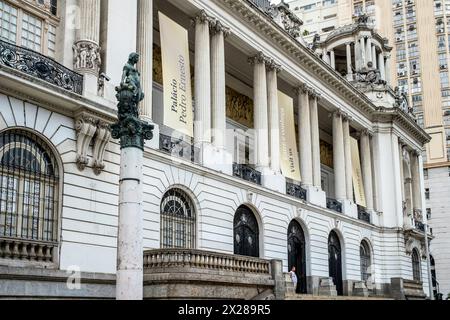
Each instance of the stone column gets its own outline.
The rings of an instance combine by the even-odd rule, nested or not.
[[[400,167],[401,185],[402,202],[406,201],[405,200],[405,177],[403,159],[403,152],[404,144],[403,140],[399,138],[398,141],[399,155]]]
[[[373,187],[372,168],[372,164],[370,142],[370,138],[368,130],[364,130],[361,134],[361,152],[362,172],[364,188],[366,199],[366,209],[370,211],[374,209],[373,202]]]
[[[278,92],[277,74],[281,71],[281,66],[273,62],[267,65],[268,99],[269,121],[269,129],[270,151],[270,169],[275,173],[280,173],[280,148],[279,119]]]
[[[319,131],[318,110],[318,101],[320,97],[318,93],[314,92],[311,96],[310,103],[311,132],[312,159],[313,177],[313,185],[318,189],[322,189],[321,182],[321,168],[320,145],[320,135]]]
[[[391,83],[391,74],[390,57],[391,59],[390,55],[388,55],[386,56],[385,69],[385,79],[388,85],[389,84]]]
[[[264,169],[269,167],[269,160],[268,122],[267,93],[266,70],[266,63],[269,59],[260,51],[256,56],[250,58],[250,62],[254,65],[254,85],[253,89],[254,99],[254,118],[255,140],[256,166],[260,171],[264,171]]]
[[[328,53],[328,51],[324,50],[323,53],[322,58],[325,63],[330,64],[330,59]]]
[[[356,40],[354,44],[354,48],[355,62],[355,69],[358,70],[360,69],[361,65],[361,54],[360,41]]]
[[[379,53],[378,56],[378,67],[380,71],[381,77],[382,80],[386,80],[385,66],[384,57],[383,53]]]
[[[371,37],[367,37],[366,44],[366,63],[371,62],[372,62],[372,41]]]
[[[372,45],[372,53],[371,58],[372,56],[373,67],[376,68],[377,68],[377,61],[376,46],[374,45]]]
[[[73,47],[74,53],[74,71],[78,72],[84,75],[84,94],[97,95],[98,83],[98,79],[101,62],[99,41],[100,35],[100,0],[85,0],[79,1],[80,11],[80,27],[76,34],[76,40]]]
[[[366,50],[365,39],[366,38],[362,37],[360,39],[360,49],[361,55],[360,64],[360,68],[366,66]]]
[[[334,50],[331,50],[330,53],[330,64],[333,69],[335,69],[335,54]]]
[[[151,121],[152,117],[153,70],[153,0],[138,0],[137,17],[137,52],[140,54],[141,58],[139,62],[138,68],[141,72],[141,83],[142,89],[145,94],[145,99],[141,102],[140,109],[140,115],[144,120]]]
[[[421,196],[422,196],[420,184],[419,160],[418,157],[421,156],[419,152],[415,150],[410,153],[411,159],[411,173],[412,181],[413,203],[413,208],[415,212],[417,211],[421,211],[422,209],[422,201]]]
[[[200,150],[202,164],[204,159],[203,154],[205,146],[211,144],[211,87],[210,34],[210,25],[213,20],[202,10],[195,18],[195,94],[194,98],[195,102],[195,114],[194,137],[194,143]]]
[[[343,134],[343,130],[342,115],[341,111],[337,111],[333,113],[333,155],[334,169],[335,191],[335,196],[336,200],[343,201],[347,198],[346,195],[346,188],[345,165],[345,152]]]
[[[347,200],[353,201],[353,175],[352,160],[351,153],[350,130],[350,117],[344,117],[343,122],[343,135],[344,139],[345,161],[345,165],[346,187]]]
[[[298,117],[299,133],[300,163],[300,167],[302,182],[302,186],[309,187],[313,185],[312,151],[311,130],[311,122],[310,114],[309,97],[310,89],[306,85],[302,85],[298,90]]]
[[[211,50],[211,86],[212,98],[213,144],[217,149],[225,149],[226,143],[226,98],[225,85],[226,87],[225,78],[225,58],[224,39],[229,33],[229,28],[224,27],[218,20],[212,27]]]
[[[352,80],[353,74],[352,66],[351,51],[351,43],[346,43],[346,52],[347,70],[347,78],[348,80]]]
[[[111,125],[111,136],[115,139],[120,139],[121,153],[119,187],[119,209],[117,243],[117,261],[116,300],[143,300],[143,175],[143,158],[144,140],[152,139],[154,126],[138,118],[138,101],[134,100],[133,90],[123,81],[117,94],[118,104],[118,121]],[[139,76],[135,76],[134,80],[136,83],[140,82]],[[134,63],[138,62],[135,57]],[[143,97],[138,100],[141,101]]]

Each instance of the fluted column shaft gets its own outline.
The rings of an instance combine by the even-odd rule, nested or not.
[[[355,41],[354,46],[355,64],[355,69],[358,70],[360,69],[361,65],[361,52],[360,43],[359,41]]]
[[[401,181],[401,185],[402,201],[405,201],[405,175],[404,170],[403,151],[403,143],[399,140],[398,146],[399,150],[400,171]]]
[[[210,28],[211,18],[207,16],[205,12],[201,11],[195,19],[195,115],[194,138],[194,143],[200,147],[206,143],[211,143],[211,79],[210,56]]]
[[[280,145],[279,122],[279,114],[277,73],[281,70],[279,65],[273,63],[268,66],[267,78],[268,86],[268,99],[269,121],[269,129],[270,151],[270,167],[273,172],[280,173]]]
[[[266,65],[267,59],[262,52],[250,59],[254,66],[254,110],[255,143],[256,155],[256,166],[259,168],[269,168],[269,160],[268,153],[269,155],[268,126],[267,90]]]
[[[299,114],[298,112],[299,120],[299,136],[300,158],[300,168],[302,180],[302,184],[305,186],[312,186],[313,182],[312,160],[311,135],[310,111],[309,100],[309,90],[304,86],[298,89],[298,99],[299,107],[298,105]]]
[[[366,58],[367,63],[370,62],[372,62],[372,40],[369,36],[367,39],[366,46]]]
[[[317,93],[312,96],[312,98],[310,101],[310,107],[311,129],[311,134],[312,156],[313,180],[313,185],[316,187],[321,189],[321,169],[320,146],[320,135],[319,131],[318,110],[318,103],[319,97]]]
[[[345,165],[345,152],[343,134],[343,127],[342,116],[341,112],[337,111],[338,112],[333,113],[333,153],[334,171],[335,193],[335,198],[341,201],[346,199],[346,188]]]
[[[361,64],[360,67],[362,67],[366,66],[366,52],[365,54],[366,48],[365,43],[365,39],[366,38],[362,37],[360,39],[360,44],[361,60],[360,59]]]
[[[346,52],[347,70],[347,74],[349,78],[353,74],[352,67],[351,50],[351,43],[346,43]]]
[[[229,29],[222,26],[220,22],[216,22],[212,30],[213,34],[211,40],[211,61],[212,109],[213,145],[217,148],[224,149],[226,144],[226,113],[225,72],[225,58],[224,39],[229,33]]]
[[[363,182],[366,199],[366,209],[373,210],[373,190],[372,167],[371,153],[370,142],[370,137],[368,131],[363,131],[361,135],[361,155]]]
[[[392,83],[391,82],[391,69],[390,60],[390,56],[388,56],[386,57],[385,68],[385,79],[388,84]]]
[[[413,209],[416,210],[422,210],[421,190],[420,183],[419,158],[418,160],[419,155],[420,156],[417,152],[413,151],[412,153],[411,151],[411,173],[412,181],[413,203]]]
[[[137,51],[141,56],[137,66],[141,73],[141,83],[142,89],[145,95],[145,99],[140,104],[140,109],[141,117],[145,119],[152,119],[153,68],[153,0],[138,0],[137,21]]]
[[[346,184],[346,189],[347,199],[353,201],[353,178],[352,159],[351,154],[350,131],[350,119],[346,116],[343,121],[343,132],[344,140],[345,158],[345,162]]]
[[[82,40],[87,40],[97,44],[99,43],[100,29],[100,0],[85,0],[79,1],[80,11],[80,27],[77,33],[77,41]]]
[[[330,53],[330,64],[333,69],[335,69],[336,65],[335,67],[335,54],[334,50],[331,50]]]
[[[381,52],[378,56],[378,67],[380,71],[381,77],[382,80],[386,80],[385,66],[384,57],[382,53]]]
[[[371,56],[372,60],[371,60],[373,63],[373,67],[376,68],[377,68],[377,65],[378,61],[377,63],[376,47],[375,45],[372,45],[372,54]]]

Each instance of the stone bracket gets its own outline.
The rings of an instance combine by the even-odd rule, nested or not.
[[[89,164],[88,150],[93,140],[92,166],[94,173],[97,175],[101,174],[105,167],[104,160],[104,156],[106,148],[111,138],[111,133],[109,127],[111,122],[103,119],[98,115],[88,112],[83,111],[76,115],[75,120],[76,118],[77,146],[77,154],[76,161],[78,169],[82,172]]]

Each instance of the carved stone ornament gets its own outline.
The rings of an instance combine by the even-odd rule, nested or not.
[[[139,119],[139,104],[144,98],[144,94],[142,91],[139,72],[135,66],[139,60],[139,55],[136,53],[131,53],[127,62],[123,69],[123,74],[120,86],[116,87],[117,92],[116,97],[118,101],[118,121],[110,126],[111,130],[111,136],[115,139],[120,139],[120,144],[122,149],[132,147],[138,148],[143,150],[145,140],[149,140],[153,138],[153,133],[154,125],[148,123]]]
[[[83,171],[89,163],[88,155],[88,149],[93,138],[97,130],[97,119],[93,118],[88,115],[83,115],[76,119],[75,126],[77,134],[77,155],[76,160],[77,166],[80,171]]]
[[[82,72],[91,72],[95,74],[98,74],[101,65],[100,46],[92,41],[82,41],[84,40],[76,42],[73,46],[74,56],[74,70]]]
[[[76,118],[76,122],[75,126],[77,133],[77,154],[76,161],[78,169],[82,172],[89,164],[88,150],[93,140],[92,167],[96,175],[101,174],[105,167],[103,160],[104,160],[104,154],[111,137],[111,134],[109,128],[109,123],[98,115],[92,114],[88,112],[81,112]]]

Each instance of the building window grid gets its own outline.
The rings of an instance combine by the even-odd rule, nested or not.
[[[56,47],[56,22],[50,22],[48,19],[36,16],[28,12],[26,6],[28,6],[27,2],[22,3],[24,7],[16,7],[7,3],[6,1],[0,0],[0,39],[7,42],[33,50],[51,57],[55,57]],[[50,9],[52,16],[56,15],[56,7],[54,2]]]

